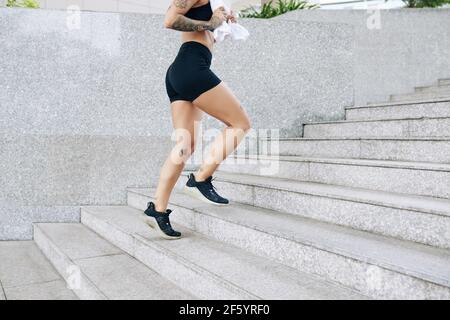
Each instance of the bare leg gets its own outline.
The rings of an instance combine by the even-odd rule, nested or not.
[[[202,111],[188,101],[176,100],[171,105],[173,126],[175,130],[176,138],[176,144],[169,155],[161,169],[157,188],[155,194],[155,210],[161,212],[165,212],[172,191],[184,167],[185,163],[193,152],[195,147],[196,138],[202,115]]]
[[[216,138],[211,145],[210,149],[201,166],[195,176],[196,181],[203,181],[213,174],[220,164],[228,155],[234,151],[250,129],[250,122],[247,115],[237,99],[223,80],[220,84],[200,95],[193,103],[197,107],[212,116],[226,124],[227,127]]]

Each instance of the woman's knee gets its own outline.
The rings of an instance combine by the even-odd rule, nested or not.
[[[189,153],[191,156],[194,152],[196,147],[196,142],[194,139],[189,146]]]
[[[251,126],[251,124],[249,119],[247,118],[242,127],[242,128],[246,134],[249,130],[250,132]]]
[[[238,120],[234,126],[233,124],[233,127],[238,128],[242,130],[246,133],[251,129],[251,124],[249,119],[247,116],[243,116],[239,121]]]
[[[186,141],[180,144],[181,151],[182,149],[184,154],[187,156],[189,156],[193,154],[196,148],[196,139],[191,139],[190,141]]]
[[[182,157],[188,157],[195,151],[196,141],[196,137],[189,131],[185,129],[177,129],[177,133],[176,137],[177,141],[175,148],[177,153]]]
[[[193,148],[191,144],[179,143],[177,143],[172,150],[171,155],[172,163],[177,164],[181,164],[186,162],[190,157],[193,152]]]
[[[179,152],[180,156],[185,158],[189,158],[195,150],[195,144],[191,143],[193,144],[183,144],[179,145]]]

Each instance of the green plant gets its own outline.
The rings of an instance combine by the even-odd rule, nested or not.
[[[450,0],[402,0],[406,5],[406,7],[410,8],[414,8],[435,7],[439,7],[445,4],[450,4]]]
[[[318,5],[312,4],[302,0],[278,0],[277,4],[276,6],[272,5],[273,0],[271,0],[263,5],[259,11],[252,6],[249,7],[240,11],[239,14],[240,17],[249,18],[269,18],[283,14],[289,11],[299,10],[304,9],[313,9],[318,7]]]
[[[39,8],[39,3],[36,1],[38,0],[24,0],[20,3],[16,0],[8,0],[6,6],[9,7],[14,7],[33,8]]]

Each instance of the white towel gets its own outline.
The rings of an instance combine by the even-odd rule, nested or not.
[[[214,30],[214,38],[216,42],[220,42],[229,37],[233,40],[246,40],[250,33],[244,27],[237,23],[233,22],[228,22],[224,21],[221,26],[220,26]],[[224,0],[210,0],[211,9],[213,11],[219,7],[223,6],[226,13],[230,14],[231,12],[230,8],[224,3]]]

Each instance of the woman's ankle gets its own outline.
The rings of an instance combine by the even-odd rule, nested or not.
[[[165,212],[167,208],[166,206],[162,205],[157,202],[154,202],[154,210],[157,212],[161,213],[165,213]]]
[[[208,177],[203,177],[202,173],[198,172],[196,173],[194,173],[194,178],[196,182],[201,182],[205,181]]]

